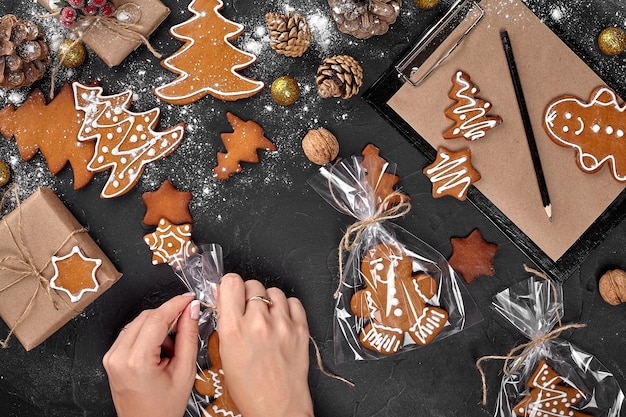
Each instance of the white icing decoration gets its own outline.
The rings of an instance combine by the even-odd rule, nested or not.
[[[50,287],[56,290],[66,293],[69,297],[71,302],[78,302],[86,292],[98,292],[100,287],[96,277],[96,272],[102,263],[102,259],[89,258],[84,255],[78,246],[74,246],[69,254],[61,257],[53,256],[50,258],[55,272],[49,283]],[[94,264],[90,276],[93,286],[81,289],[78,294],[72,293],[67,289],[57,284],[57,280],[63,277],[59,277],[60,272],[59,270],[58,263],[70,258],[74,256],[78,256],[85,262],[90,262]]]
[[[458,187],[462,187],[457,194],[458,198],[462,198],[465,194],[472,181],[466,169],[462,167],[469,159],[464,156],[454,159],[448,154],[444,152],[439,153],[441,161],[426,171],[429,176],[437,194],[441,194],[448,190]]]
[[[91,171],[98,172],[111,169],[111,173],[101,193],[102,198],[112,198],[124,194],[138,182],[146,164],[162,158],[168,155],[180,144],[184,135],[184,126],[175,126],[166,131],[156,132],[153,129],[159,121],[160,109],[156,108],[144,113],[135,113],[128,110],[131,104],[132,92],[128,91],[115,95],[103,96],[101,87],[91,87],[75,82],[73,86],[75,103],[75,109],[85,111],[83,124],[78,135],[78,141],[96,140],[96,150],[93,157],[86,167]],[[145,130],[153,139],[147,142],[133,142],[137,145],[133,149],[122,149],[123,144],[127,148],[129,143],[133,143],[132,138],[136,118],[148,119],[147,125],[138,130]],[[118,108],[120,116],[117,122],[106,121],[103,116],[112,110],[117,113]],[[103,131],[110,140],[111,149],[102,143]],[[102,159],[102,153],[107,153],[108,159]],[[162,143],[159,148],[155,143]],[[122,183],[117,179],[125,179]]]
[[[568,411],[568,415],[574,415],[570,407],[578,402],[581,398],[581,394],[577,387],[563,387],[563,389],[558,389],[558,385],[564,379],[560,376],[556,375],[549,379],[545,376],[549,374],[549,365],[545,362],[541,362],[541,368],[536,371],[533,378],[527,384],[533,389],[538,389],[542,392],[536,398],[526,403],[526,407],[520,406],[518,409],[521,415],[551,417],[563,417],[563,410],[560,411],[554,407],[562,403],[566,411]],[[568,397],[567,390],[571,391],[571,397]]]
[[[176,37],[188,43],[185,46],[161,62],[164,67],[175,74],[181,74],[171,82],[156,88],[154,93],[161,99],[171,103],[186,101],[194,101],[206,95],[212,93],[221,96],[229,97],[230,100],[235,100],[242,97],[247,97],[257,93],[264,87],[264,83],[243,76],[237,72],[247,67],[256,61],[256,56],[243,50],[236,48],[230,44],[229,39],[233,39],[239,36],[244,30],[244,26],[238,23],[229,20],[223,17],[219,12],[224,5],[222,0],[217,0],[216,5],[213,10],[216,16],[221,19],[224,25],[233,25],[237,28],[232,32],[225,34],[222,41],[229,47],[249,59],[245,62],[231,67],[230,74],[236,78],[244,81],[250,84],[250,89],[241,91],[229,92],[221,91],[219,82],[211,86],[207,85],[198,89],[192,90],[187,94],[178,96],[171,96],[164,92],[168,87],[183,83],[190,77],[189,73],[171,63],[176,61],[178,57],[185,54],[189,49],[194,47],[196,43],[196,39],[188,36],[184,36],[177,32],[180,27],[191,25],[192,27],[196,25],[195,21],[205,17],[205,12],[198,12],[193,8],[198,0],[193,0],[188,6],[188,9],[194,16],[186,21],[171,27],[170,32],[177,35]],[[210,49],[207,48],[206,54],[210,54]],[[221,27],[217,23],[215,27]]]
[[[460,87],[456,93],[455,96],[459,102],[467,102],[467,104],[461,105],[452,110],[454,114],[459,115],[459,119],[464,122],[458,128],[465,133],[461,134],[465,139],[476,140],[485,136],[486,131],[498,125],[498,121],[491,119],[485,119],[488,110],[490,106],[488,101],[484,108],[479,107],[475,98],[467,94],[467,91],[470,90],[470,83],[463,78],[463,72],[458,71],[455,76],[455,81]],[[471,95],[477,92],[476,88],[471,88]],[[458,135],[456,129],[453,134]]]

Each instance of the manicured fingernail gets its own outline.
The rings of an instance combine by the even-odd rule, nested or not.
[[[195,297],[195,293],[193,292],[188,292],[183,294],[182,295],[182,296],[189,297]]]
[[[198,320],[200,316],[200,301],[198,300],[194,300],[191,302],[190,309],[190,315],[192,320]]]

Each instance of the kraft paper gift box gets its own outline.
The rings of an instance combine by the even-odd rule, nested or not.
[[[14,334],[26,350],[31,350],[63,326],[115,283],[121,276],[112,263],[56,195],[49,188],[40,188],[0,220],[0,315],[11,331],[8,335],[0,335],[6,342]],[[50,287],[50,281],[55,275],[56,268],[51,257],[65,258],[77,248],[84,257],[91,278],[95,278],[97,282],[90,292],[83,292],[78,301],[72,301],[70,293]]]
[[[82,41],[110,67],[118,66],[129,54],[142,45],[170,13],[170,9],[157,0],[110,0],[118,10],[124,5],[130,3],[137,5],[139,12],[139,19],[127,30],[121,29],[121,25],[106,25],[99,23],[92,24],[84,33]],[[59,9],[58,0],[38,0],[38,2],[50,12],[54,12]],[[116,18],[107,18],[116,23]],[[73,25],[72,29],[78,26],[78,22]]]

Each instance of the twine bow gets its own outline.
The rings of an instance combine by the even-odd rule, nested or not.
[[[2,221],[15,246],[19,250],[20,257],[12,256],[6,256],[0,259],[0,271],[5,271],[18,274],[16,279],[3,287],[0,287],[0,293],[29,278],[36,278],[37,284],[27,305],[14,324],[10,326],[10,330],[6,338],[0,340],[0,347],[7,348],[10,339],[19,325],[25,320],[34,305],[40,290],[44,290],[50,301],[57,310],[58,306],[52,294],[52,289],[49,284],[49,280],[43,276],[43,271],[51,264],[52,260],[51,258],[39,268],[36,265],[32,255],[24,242],[22,234],[22,219],[21,204],[17,190],[17,185],[12,185],[4,194],[0,202],[0,210],[11,192],[15,195],[18,213],[18,232],[16,235],[3,217]],[[58,247],[54,253],[58,252],[74,235],[88,231],[84,228],[80,228],[72,231]],[[75,311],[65,300],[61,299],[70,310]]]
[[[376,212],[370,217],[356,222],[349,226],[340,241],[338,249],[339,259],[339,283],[334,295],[335,300],[338,297],[342,286],[344,282],[343,265],[343,256],[344,252],[350,252],[360,240],[362,234],[369,226],[380,222],[399,218],[407,214],[411,209],[411,204],[402,193],[395,191],[386,196],[384,200],[379,205]],[[389,207],[386,207],[399,196],[400,202]],[[335,199],[341,208],[348,212],[348,210]]]
[[[562,332],[571,329],[582,328],[586,326],[585,324],[577,323],[562,325],[560,317],[558,318],[559,326],[546,334],[536,338],[530,341],[517,346],[510,350],[506,356],[491,355],[483,356],[476,361],[476,366],[481,376],[483,397],[482,398],[482,404],[486,406],[487,400],[487,393],[486,376],[481,364],[485,361],[493,359],[498,360],[504,360],[503,369],[504,376],[510,376],[516,373],[519,369],[527,356],[531,353],[533,349],[548,341],[559,337]],[[544,274],[536,270],[524,265],[525,270],[539,277],[547,280],[554,287],[554,283]],[[511,361],[518,361],[510,370],[509,365]],[[556,301],[557,298],[556,291],[554,291]]]

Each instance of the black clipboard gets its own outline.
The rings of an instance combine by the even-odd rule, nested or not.
[[[367,102],[420,152],[431,162],[435,160],[437,150],[387,103],[405,83],[410,82],[417,88],[432,72],[436,71],[439,64],[452,55],[480,22],[484,13],[479,3],[469,0],[456,0],[438,21],[429,28],[363,93],[362,97]],[[619,224],[626,214],[626,189],[622,191],[566,251],[556,261],[551,258],[476,187],[472,186],[468,190],[467,199],[477,208],[547,275],[560,282],[565,281],[581,264],[590,252]],[[437,49],[459,24],[464,21],[467,29],[454,41],[453,46],[442,51]],[[416,81],[411,79],[413,73],[430,58],[434,53],[438,54],[434,65],[422,70],[426,75]],[[470,13],[474,13],[473,22],[466,22]]]

